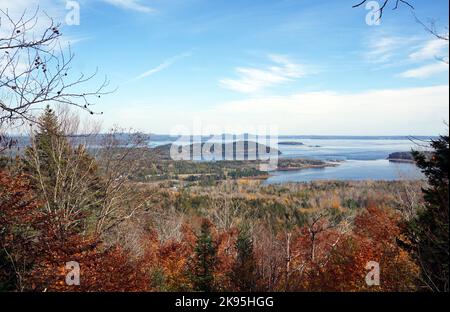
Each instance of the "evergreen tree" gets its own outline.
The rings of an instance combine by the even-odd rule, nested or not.
[[[45,184],[51,185],[55,185],[56,183],[59,162],[67,161],[67,154],[69,154],[69,143],[60,129],[58,119],[53,110],[48,105],[38,120],[38,128],[35,132],[31,142],[33,146],[29,147],[25,150],[25,156],[23,160],[24,166],[24,170],[33,178],[37,178],[38,176],[45,181]],[[56,148],[64,150],[60,154],[62,157],[54,158]]]
[[[448,178],[449,162],[449,136],[447,135],[431,142],[431,146],[434,151],[429,155],[415,151],[414,150],[413,155],[417,165],[427,177],[428,185],[423,191],[426,206],[424,210],[418,212],[418,216],[410,223],[411,235],[416,248],[418,260],[422,268],[423,281],[434,291],[449,291],[449,182]]]
[[[42,139],[47,138],[47,139],[53,136],[57,135],[62,136],[63,132],[61,131],[59,123],[58,118],[53,110],[47,105],[43,113],[40,117],[38,123],[39,127],[39,131],[37,133],[37,138],[41,137]]]
[[[253,248],[253,243],[248,227],[242,227],[239,231],[238,237],[236,243],[237,254],[237,258],[233,268],[232,275],[232,279],[234,284],[238,291],[251,291],[255,290],[255,281],[256,283],[255,272],[256,272],[254,255]]]
[[[211,223],[206,219],[202,221],[200,234],[197,238],[195,249],[195,258],[191,277],[193,284],[195,290],[209,292],[214,290],[214,273],[218,263],[217,252],[217,247],[212,237],[211,230]]]
[[[43,211],[53,216],[62,238],[68,229],[78,232],[86,233],[101,203],[101,187],[100,178],[97,173],[98,169],[95,159],[88,153],[83,145],[75,147],[71,145],[58,117],[48,105],[40,118],[30,146],[26,149],[22,161],[24,171],[30,176],[37,194],[43,203]]]

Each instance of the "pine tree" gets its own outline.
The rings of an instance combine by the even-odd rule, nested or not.
[[[428,183],[428,187],[423,189],[424,198],[426,203],[425,209],[418,212],[418,216],[410,224],[412,240],[416,243],[417,258],[422,268],[423,280],[432,291],[449,291],[449,182],[448,178],[449,162],[449,136],[447,135],[431,142],[431,146],[434,151],[429,155],[415,151],[414,150],[413,155],[417,165],[427,177]]]
[[[36,192],[40,197],[43,204],[43,211],[53,216],[57,230],[63,238],[67,230],[86,233],[92,225],[94,217],[101,203],[101,191],[100,178],[97,172],[98,168],[95,160],[82,145],[75,147],[71,145],[58,117],[48,105],[39,119],[38,128],[33,135],[31,145],[25,151],[22,161],[24,170],[31,178]]]
[[[45,184],[52,185],[56,185],[58,162],[65,161],[67,160],[67,154],[69,154],[69,143],[60,129],[58,119],[53,110],[48,105],[38,120],[38,129],[36,130],[32,139],[32,147],[27,148],[25,151],[25,156],[23,160],[24,164],[24,169],[32,178],[39,176],[45,180]],[[56,148],[64,150],[59,154],[65,157],[54,158],[54,151]],[[49,196],[48,199],[53,198]],[[51,202],[50,205],[54,206]]]
[[[212,237],[211,228],[211,223],[206,219],[202,221],[200,234],[197,238],[195,249],[195,257],[191,275],[191,278],[195,291],[203,291],[207,292],[214,291],[214,273],[218,263],[217,252],[217,247]]]
[[[232,275],[232,279],[234,284],[238,291],[251,291],[255,290],[255,284],[256,280],[255,275],[256,268],[255,267],[255,262],[253,248],[253,242],[249,231],[247,227],[242,227],[239,231],[238,237],[236,243],[237,254],[237,258],[233,268]]]
[[[42,139],[40,140],[48,139],[53,136],[62,136],[63,132],[61,131],[59,123],[58,118],[54,112],[50,107],[51,106],[46,106],[46,107],[43,113],[40,117],[38,123],[39,127],[39,131],[37,133],[38,141],[40,137]]]

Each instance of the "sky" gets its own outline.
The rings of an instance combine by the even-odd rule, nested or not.
[[[75,56],[72,66],[72,72],[92,73],[98,68],[98,76],[86,84],[86,89],[95,89],[106,75],[114,92],[99,99],[94,109],[104,114],[99,117],[105,129],[114,125],[146,132],[163,134],[188,133],[254,132],[257,128],[273,128],[280,134],[321,135],[435,135],[448,131],[449,99],[448,65],[438,59],[448,56],[448,42],[434,38],[415,20],[414,14],[423,21],[434,20],[439,31],[448,32],[448,0],[425,1],[410,0],[414,10],[401,3],[396,10],[392,10],[395,1],[391,0],[380,21],[371,17],[375,11],[374,7],[351,8],[359,0],[259,0],[84,0],[80,1],[44,0],[0,0],[0,8],[16,13],[38,7],[62,23],[63,40],[68,43]],[[79,22],[71,17],[78,13],[79,7]],[[371,1],[375,7],[378,1]]]

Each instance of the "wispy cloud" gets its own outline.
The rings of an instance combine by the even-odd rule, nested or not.
[[[439,39],[434,39],[426,42],[417,50],[410,54],[409,58],[414,61],[420,61],[430,59],[437,57],[442,57],[443,54],[448,55],[448,51],[449,47],[447,41]]]
[[[448,44],[446,41],[437,39],[426,39],[415,37],[409,37],[377,36],[376,38],[372,38],[368,45],[368,50],[365,55],[368,61],[377,65],[379,69],[389,67],[409,66],[413,67],[396,75],[397,77],[408,78],[427,78],[440,73],[448,71],[448,65],[442,62],[429,63],[429,61],[438,58],[448,59]]]
[[[43,33],[51,23],[52,18],[55,24],[61,23],[64,27],[64,19],[67,12],[65,9],[65,5],[60,3],[59,1],[45,0],[0,0],[0,9],[4,12],[8,14],[13,21],[18,21],[24,14],[24,21],[35,17],[28,25],[29,28],[26,33],[32,38],[35,36],[41,36]],[[4,38],[10,35],[12,25],[2,13],[1,18],[0,37]]]
[[[292,62],[288,57],[280,55],[268,55],[268,57],[272,62],[276,64],[262,69],[251,67],[239,67],[235,69],[239,77],[235,79],[221,79],[219,82],[222,87],[231,90],[244,93],[254,93],[268,87],[289,81],[291,81],[296,78],[300,78],[306,74],[306,70],[302,65]]]
[[[135,77],[135,80],[137,80],[148,77],[157,73],[169,67],[181,59],[187,57],[191,55],[191,52],[185,52],[178,55],[169,58],[163,61],[162,63],[155,67]]]
[[[376,63],[386,63],[392,61],[400,53],[404,52],[405,48],[409,46],[417,40],[416,38],[396,37],[383,36],[383,37],[375,36],[377,37],[372,38],[368,44],[368,50],[365,54],[366,59],[371,62]]]
[[[68,36],[64,36],[59,39],[59,45],[62,49],[66,49],[71,48],[78,44],[79,43],[92,39],[93,38],[88,36],[82,37]]]
[[[132,10],[140,12],[147,13],[156,12],[156,10],[150,7],[143,4],[141,4],[139,0],[102,0],[105,2],[114,6],[124,9]]]
[[[425,65],[412,69],[403,72],[399,74],[400,77],[407,78],[427,78],[440,73],[448,72],[449,68],[448,64],[446,64],[443,62],[438,62],[426,65]]]
[[[425,40],[423,38],[411,37],[378,36],[377,36],[373,38],[372,37],[367,45],[367,50],[365,54],[366,59],[374,63],[403,62],[418,62],[434,58],[443,54],[448,55],[448,42],[439,39]]]

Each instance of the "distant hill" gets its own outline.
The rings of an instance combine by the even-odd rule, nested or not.
[[[414,162],[414,159],[411,152],[396,152],[389,154],[387,158],[389,161],[396,162]],[[430,156],[431,154],[430,152],[426,151],[422,153],[426,154],[424,155]]]
[[[298,146],[304,145],[305,144],[301,142],[291,141],[281,141],[277,143],[279,144],[277,145],[283,145]]]
[[[387,158],[389,160],[397,160],[412,161],[414,160],[411,152],[396,152],[389,154]]]
[[[219,155],[214,155],[216,160],[237,160],[235,159],[246,160],[252,157],[257,159],[269,155],[280,155],[281,153],[278,149],[272,148],[263,144],[251,141],[234,141],[236,142],[224,143],[220,144],[220,143],[211,144],[210,149],[203,154],[203,152],[207,143],[196,143],[188,145],[178,145],[180,153],[182,147],[189,148],[191,159],[199,160],[203,159],[208,160],[211,155],[207,155],[215,153],[214,147],[221,146],[221,157],[216,157]],[[166,144],[152,148],[153,152],[162,159],[170,159],[170,150],[173,144]],[[194,151],[198,151],[202,154],[192,157]],[[263,150],[266,153],[260,157],[259,151]]]

